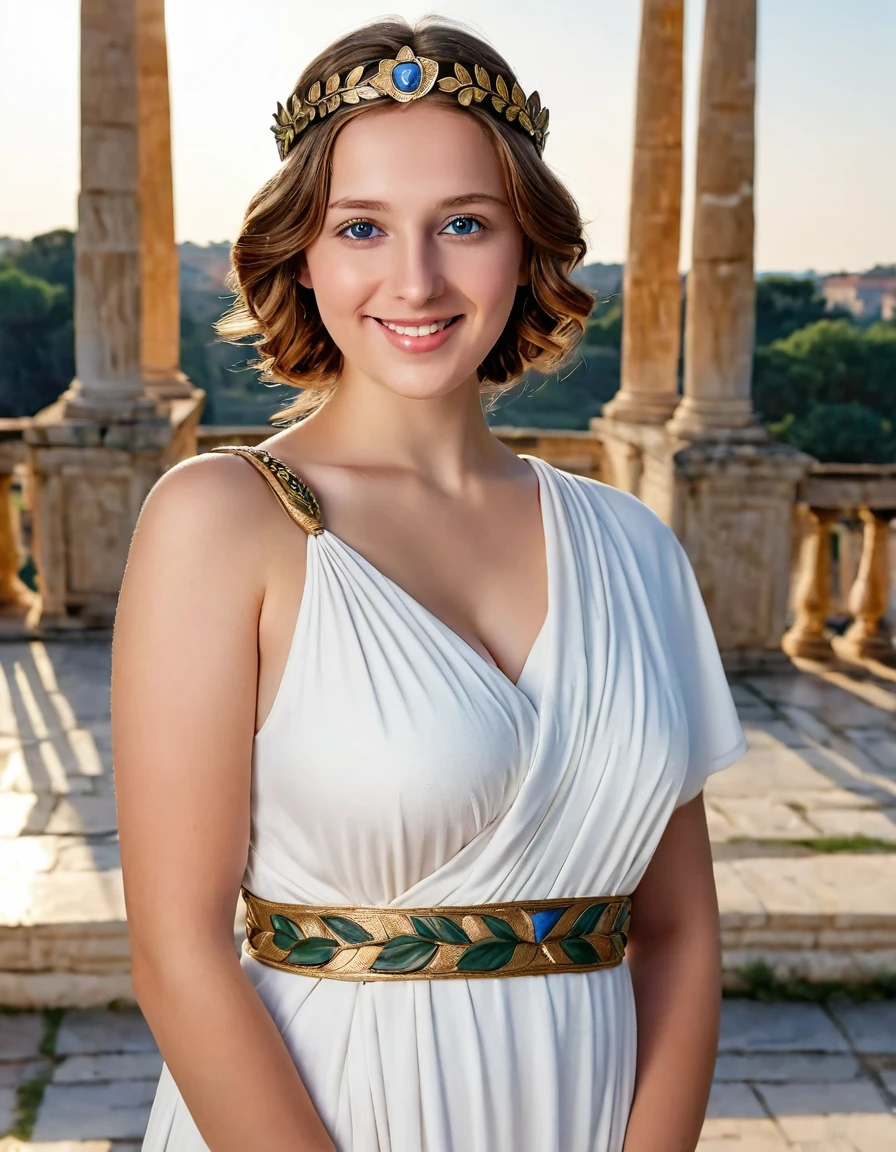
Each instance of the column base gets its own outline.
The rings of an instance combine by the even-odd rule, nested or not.
[[[72,420],[63,398],[37,414],[23,432],[32,498],[33,548],[40,592],[39,603],[29,614],[29,624],[44,631],[68,632],[112,626],[132,535],[140,509],[151,487],[168,468],[197,452],[196,431],[206,395],[201,389],[194,389],[192,395],[181,400],[167,400],[160,410],[152,400],[133,409],[145,418],[122,419],[121,409],[112,407],[90,420],[83,414]]]
[[[621,390],[610,400],[601,407],[601,418],[619,420],[635,424],[664,425],[673,414],[680,400],[678,393],[661,394],[639,393]]]
[[[99,423],[143,421],[161,417],[157,400],[141,391],[131,390],[106,390],[100,391],[85,390],[80,381],[75,380],[56,402],[59,406],[60,418],[64,420],[83,420]]]
[[[770,439],[768,432],[758,421],[750,400],[707,400],[684,396],[666,426],[667,430],[671,436],[690,442],[709,441],[719,443],[759,443]]]

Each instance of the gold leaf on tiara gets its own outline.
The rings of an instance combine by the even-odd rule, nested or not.
[[[462,65],[455,62],[454,67],[455,74],[464,86],[472,84],[472,77],[466,68]]]
[[[477,103],[481,103],[485,99],[489,92],[481,88],[475,87],[473,89],[473,94],[474,98]]]
[[[309,103],[315,103],[320,100],[321,92],[321,86],[319,82],[315,82],[308,91],[308,96],[307,98]]]
[[[525,110],[521,109],[518,115],[519,123],[530,133],[534,131],[534,125]]]
[[[439,80],[438,83],[438,87],[442,90],[450,93],[456,91],[462,87],[462,82],[452,77],[447,77]]]
[[[505,103],[510,103],[510,94],[505,81],[502,76],[498,75],[496,79],[496,88],[499,95]]]
[[[520,110],[518,106],[513,104],[509,105],[505,114],[507,119],[510,121],[514,120],[518,114]]]
[[[469,107],[472,102],[473,96],[473,87],[467,87],[458,92],[458,99],[461,104],[466,107]]]
[[[477,83],[484,89],[490,89],[491,85],[489,76],[485,69],[479,64],[475,64],[474,70]]]
[[[513,103],[520,107],[524,106],[526,102],[526,98],[524,93],[517,82],[514,82],[512,89],[512,93]]]
[[[349,88],[342,93],[342,99],[345,104],[355,104],[359,103],[361,98],[356,90]]]
[[[507,102],[496,96],[492,96],[491,102],[496,111],[502,113],[507,106]]]
[[[363,73],[364,69],[364,65],[359,65],[349,73],[346,79],[345,85],[347,89],[355,88]]]
[[[330,95],[336,92],[340,85],[340,77],[338,73],[332,75],[327,79],[325,89],[326,95]]]

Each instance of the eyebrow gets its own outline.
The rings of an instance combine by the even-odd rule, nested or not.
[[[328,210],[342,209],[377,212],[387,212],[390,206],[386,202],[348,197],[330,202]],[[439,208],[454,208],[476,203],[492,203],[503,207],[507,207],[507,202],[502,198],[486,193],[470,193],[448,198],[440,203]]]

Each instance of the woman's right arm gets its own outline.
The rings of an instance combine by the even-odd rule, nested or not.
[[[234,913],[248,852],[251,760],[256,714],[257,625],[264,594],[264,543],[273,515],[282,514],[262,483],[247,482],[245,466],[232,456],[206,454],[177,465],[159,479],[144,502],[131,544],[116,615],[112,653],[112,738],[116,796],[135,995],[195,1123],[211,1152],[240,1152],[249,1147],[275,1148],[284,1152],[334,1152],[334,1148],[275,1023],[239,963],[233,940]]]

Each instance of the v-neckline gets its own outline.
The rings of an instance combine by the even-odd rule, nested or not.
[[[548,510],[549,498],[540,459],[520,452],[519,458],[524,459],[536,474],[545,554],[547,593],[547,608],[541,627],[532,643],[516,680],[512,680],[493,660],[488,659],[468,641],[394,579],[385,573],[351,545],[324,526],[317,539],[334,543],[346,552],[369,573],[385,583],[410,605],[420,612],[480,665],[488,669],[512,690],[528,698],[523,685],[553,618],[555,580],[552,536]]]

